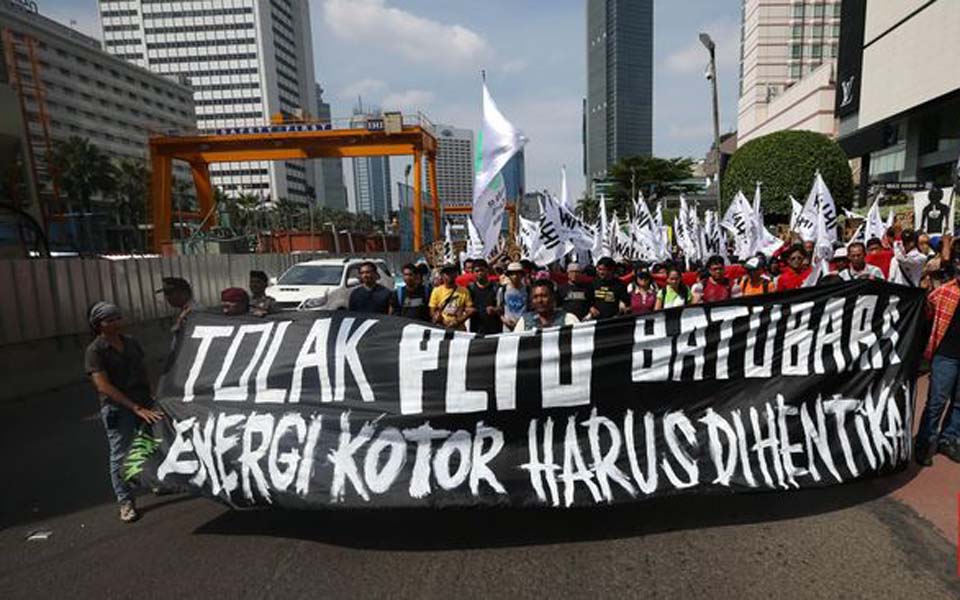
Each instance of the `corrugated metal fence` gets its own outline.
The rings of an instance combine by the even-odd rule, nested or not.
[[[171,316],[174,312],[155,291],[161,287],[162,277],[175,276],[186,278],[193,285],[195,297],[206,306],[218,304],[220,290],[231,286],[247,287],[249,270],[261,270],[275,277],[294,264],[315,258],[338,258],[327,253],[321,256],[280,254],[212,255],[139,258],[123,260],[85,259],[75,258],[49,259],[0,260],[0,345],[4,345],[89,332],[85,311],[95,302],[105,300],[120,305],[129,321],[140,322]],[[416,256],[412,253],[390,253],[374,256],[385,258],[394,271]]]

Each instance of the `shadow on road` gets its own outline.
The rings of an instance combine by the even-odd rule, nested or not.
[[[707,496],[680,496],[655,499],[631,505],[570,509],[505,509],[489,508],[413,509],[305,512],[272,510],[229,511],[199,527],[194,533],[207,535],[278,537],[313,541],[364,549],[426,551],[518,546],[625,538],[670,531],[777,521],[836,511],[876,499],[905,484],[915,476],[916,470],[912,468],[887,477],[856,482],[828,488],[785,492]]]

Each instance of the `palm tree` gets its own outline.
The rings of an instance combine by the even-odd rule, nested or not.
[[[72,212],[79,208],[85,213],[91,213],[93,197],[98,194],[104,197],[111,195],[116,187],[115,169],[109,157],[86,138],[73,136],[57,145],[54,151],[53,166],[59,177],[60,186],[67,199],[67,211]],[[93,249],[93,243],[89,225],[89,219],[79,219],[88,251]]]
[[[150,189],[150,172],[142,159],[134,158],[125,158],[116,162],[114,166],[115,178],[114,201],[114,208],[115,221],[117,225],[133,228],[145,221],[147,201]],[[142,249],[144,240],[139,239],[133,244],[138,250]]]
[[[108,156],[96,146],[90,143],[89,139],[73,136],[57,146],[54,152],[53,162],[59,176],[61,187],[72,207],[79,207],[89,213],[92,209],[92,198],[99,193],[105,196],[113,192],[116,185],[115,169]]]

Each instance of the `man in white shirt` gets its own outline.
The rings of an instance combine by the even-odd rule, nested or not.
[[[894,256],[890,266],[890,282],[913,287],[918,287],[923,274],[923,269],[928,259],[917,247],[917,235],[915,231],[908,229],[902,232],[900,241],[894,241]]]
[[[847,248],[847,255],[849,262],[849,266],[845,269],[840,271],[839,275],[843,280],[848,281],[864,279],[885,280],[882,270],[876,266],[865,263],[866,252],[865,245],[860,242],[853,242]]]

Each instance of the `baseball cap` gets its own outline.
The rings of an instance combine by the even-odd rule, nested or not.
[[[848,253],[846,247],[840,247],[835,249],[833,255],[833,260],[840,259],[844,259],[848,258]]]
[[[188,281],[179,277],[164,277],[162,280],[162,288],[155,290],[155,293],[169,293],[177,291],[185,291],[190,292],[192,289]]]
[[[744,268],[749,271],[757,270],[761,268],[761,263],[758,257],[752,257],[744,263]]]
[[[522,264],[518,262],[511,262],[507,268],[507,273],[516,272],[525,272]]]

